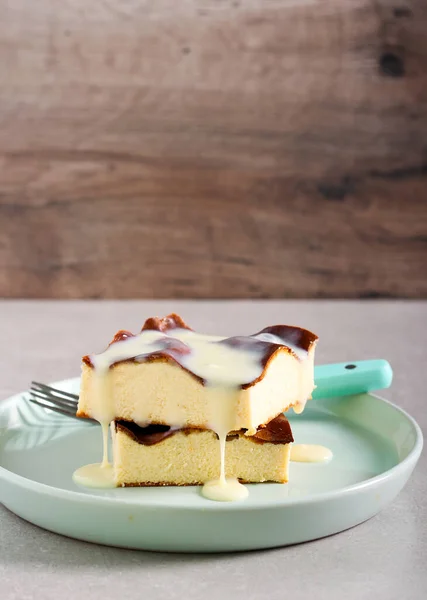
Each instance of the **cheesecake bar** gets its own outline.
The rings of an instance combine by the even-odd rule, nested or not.
[[[141,486],[200,485],[217,478],[220,471],[220,456],[218,450],[218,437],[213,431],[192,428],[176,429],[161,425],[150,426],[141,428],[132,423],[121,421],[111,423],[113,448],[114,480],[115,486]],[[231,432],[227,436],[225,452],[225,474],[227,478],[237,479],[241,482],[287,482],[290,450],[293,439],[290,425],[284,415],[281,415],[260,429],[252,436],[246,436],[245,431]]]
[[[150,423],[207,429],[211,426],[210,401],[211,387],[203,374],[203,367],[197,373],[191,370],[191,364],[186,359],[189,352],[197,353],[200,340],[207,341],[220,352],[234,350],[236,357],[244,353],[254,355],[254,366],[244,374],[246,380],[234,382],[237,388],[234,396],[233,421],[230,425],[230,430],[246,430],[248,435],[254,434],[259,426],[267,423],[281,413],[293,407],[297,412],[301,410],[314,389],[313,361],[317,336],[302,328],[280,325],[267,328],[253,335],[245,337],[225,338],[195,334],[178,315],[173,314],[163,319],[148,319],[141,330],[140,339],[147,335],[147,351],[141,355],[116,361],[111,364],[108,375],[111,410],[111,420],[131,421],[143,426]],[[83,360],[81,386],[77,416],[99,419],[100,410],[96,405],[94,356],[85,356]],[[137,337],[126,331],[119,331],[108,348]],[[149,336],[155,332],[164,334],[159,340],[155,339],[151,350]]]

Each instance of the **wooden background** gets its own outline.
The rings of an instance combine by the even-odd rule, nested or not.
[[[6,297],[146,297],[427,297],[427,0],[199,0],[0,0],[0,295]]]

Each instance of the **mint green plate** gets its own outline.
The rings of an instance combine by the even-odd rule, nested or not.
[[[45,529],[86,541],[138,549],[186,552],[213,552],[258,549],[287,545],[323,537],[354,526],[372,517],[391,502],[406,483],[419,457],[422,447],[421,429],[408,414],[385,400],[369,394],[311,401],[303,415],[290,417],[296,442],[326,445],[335,455],[329,464],[311,464],[291,463],[290,484],[251,484],[249,499],[236,503],[218,503],[201,498],[199,488],[132,488],[108,490],[85,490],[73,484],[72,473],[78,466],[100,460],[100,428],[62,416],[29,403],[26,392],[8,399],[0,405],[0,502],[19,516]],[[79,379],[72,379],[53,384],[67,391],[78,392]]]

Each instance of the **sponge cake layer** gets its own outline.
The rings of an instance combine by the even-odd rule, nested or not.
[[[215,433],[209,430],[190,429],[169,432],[151,433],[141,436],[133,424],[119,423],[112,423],[112,430],[114,465],[114,478],[117,486],[143,486],[188,485],[202,484],[219,476],[220,469],[219,442]],[[226,477],[237,478],[243,482],[261,482],[270,481],[283,483],[288,481],[288,469],[292,436],[289,424],[283,415],[251,437],[246,436],[241,432],[235,432],[227,437],[226,448]]]

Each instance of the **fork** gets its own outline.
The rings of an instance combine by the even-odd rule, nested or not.
[[[76,414],[79,396],[47,385],[36,381],[32,381],[30,389],[30,402],[58,413],[81,420],[81,418],[76,416]],[[93,419],[86,418],[85,421],[96,423],[99,423]]]
[[[314,370],[316,387],[312,395],[313,398],[328,398],[365,393],[390,387],[393,374],[390,364],[385,360],[367,360],[350,363],[339,363],[316,366]],[[42,407],[70,417],[78,418],[76,414],[79,396],[38,382],[32,381],[30,391],[30,401]],[[83,419],[87,421],[98,423],[92,419]]]

